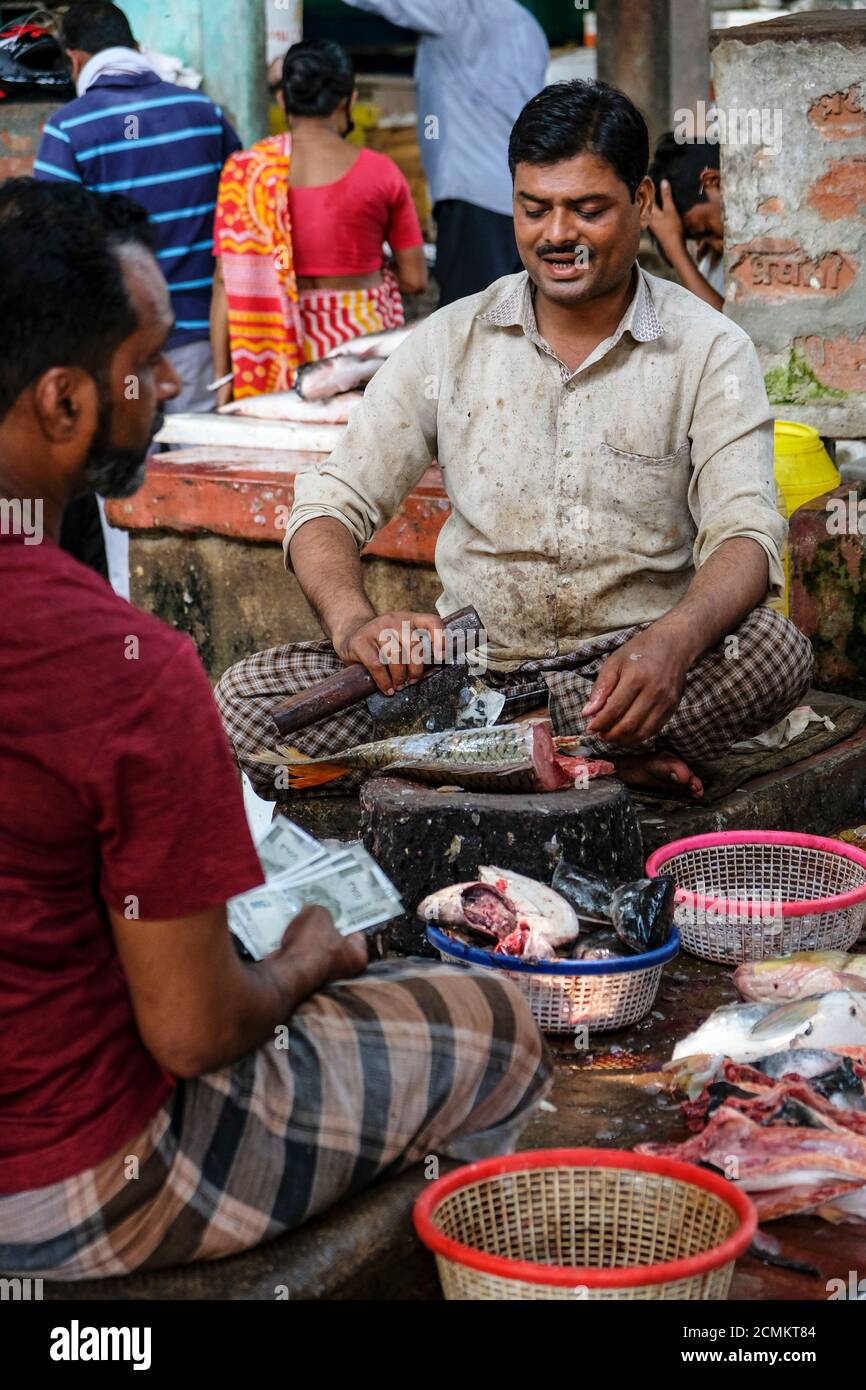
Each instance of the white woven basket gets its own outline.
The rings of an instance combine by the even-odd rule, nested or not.
[[[527,1000],[540,1029],[550,1033],[569,1033],[584,1025],[591,1034],[626,1028],[646,1015],[655,1001],[664,965],[678,950],[678,936],[674,931],[665,946],[644,954],[615,961],[593,962],[569,961],[540,963],[535,965],[463,945],[429,924],[426,935],[444,961],[494,970],[515,984]]]
[[[866,914],[866,853],[845,842],[785,832],[736,831],[690,837],[661,847],[647,861],[647,874],[673,876],[677,885],[676,921],[684,948],[695,956],[725,964],[772,958],[804,950],[848,950],[859,937]]]

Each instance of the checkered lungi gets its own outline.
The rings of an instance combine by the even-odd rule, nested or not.
[[[801,700],[811,681],[812,653],[808,639],[789,621],[770,608],[755,608],[736,632],[705,654],[688,672],[682,702],[658,735],[640,746],[643,750],[668,749],[687,759],[719,756],[734,743],[764,731],[786,715]],[[319,641],[277,647],[245,659],[226,672],[216,688],[217,703],[240,764],[262,798],[281,799],[274,785],[276,769],[251,761],[251,756],[280,742],[270,717],[274,708],[294,694],[313,685],[344,667],[328,641]],[[521,701],[509,710],[509,718],[547,703],[555,733],[585,735],[586,722],[581,714],[599,670],[608,656],[649,624],[645,624],[581,644],[574,652],[526,663],[505,675],[488,671],[483,679]],[[291,740],[299,750],[313,757],[334,753],[376,737],[365,703],[348,712],[320,722]],[[616,752],[614,746],[602,739],[585,737],[586,746],[596,752]],[[326,794],[344,791],[361,779],[347,777],[321,791]]]
[[[549,1088],[550,1064],[547,1050],[526,1003],[514,986],[485,972],[413,959],[375,964],[360,979],[330,985],[305,1002],[293,1015],[285,1032],[232,1066],[193,1081],[181,1082],[143,1132],[98,1167],[49,1187],[0,1197],[0,1270],[4,1274],[72,1280],[107,1277],[224,1257],[249,1249],[297,1226],[377,1179],[435,1155],[468,1160],[514,1150],[518,1135]]]

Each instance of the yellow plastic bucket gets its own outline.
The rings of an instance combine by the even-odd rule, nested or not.
[[[840,486],[841,477],[825,448],[818,432],[815,428],[792,421],[775,420],[774,470],[779,511],[788,518],[805,503]],[[769,605],[788,615],[789,611],[789,552],[787,544],[784,553],[785,590],[784,599],[774,600]]]
[[[825,448],[815,427],[778,419],[775,423],[774,465],[776,483],[784,498],[788,516],[805,503],[839,486],[841,477]]]

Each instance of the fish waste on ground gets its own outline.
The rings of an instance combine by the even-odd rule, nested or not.
[[[422,919],[451,929],[453,934],[465,937],[469,944],[482,946],[496,953],[540,960],[556,958],[557,950],[571,945],[579,935],[579,922],[570,905],[548,886],[525,876],[494,866],[480,866],[478,880],[450,886],[428,895],[418,906],[417,913]]]
[[[819,1080],[849,1060],[856,1067],[862,1066],[866,1076],[866,1047],[829,1046],[819,1050],[805,1046],[782,1050],[756,1058],[750,1063],[736,1063],[722,1054],[694,1054],[666,1063],[661,1070],[669,1089],[681,1091],[693,1101],[705,1087],[720,1079],[732,1079],[730,1068],[736,1068],[738,1076],[742,1077],[748,1073],[774,1079],[792,1075],[808,1080]]]
[[[790,1001],[835,990],[851,990],[857,992],[866,992],[866,955],[854,955],[839,951],[804,951],[777,958],[743,963],[734,971],[733,982],[744,999],[755,1002]]]
[[[303,400],[314,402],[323,401],[342,394],[352,392],[365,386],[384,363],[384,358],[361,357],[354,354],[332,358],[324,358],[305,364],[298,370],[295,381],[295,389]]]
[[[786,1125],[764,1125],[725,1105],[714,1113],[701,1133],[681,1143],[645,1143],[637,1146],[637,1152],[713,1166],[724,1173],[730,1172],[732,1160],[736,1160],[736,1181],[754,1200],[760,1220],[771,1220],[801,1212],[838,1213],[828,1219],[861,1220],[862,1189],[866,1183],[866,1136],[846,1130],[811,1128]],[[858,1199],[845,1208],[838,1199],[850,1199],[856,1195]]]
[[[288,768],[291,790],[299,790],[324,785],[355,771],[400,773],[432,785],[456,785],[468,790],[496,792],[556,791],[584,784],[585,779],[612,774],[614,765],[605,761],[571,757],[560,752],[545,723],[528,722],[396,737],[350,748],[322,758],[310,759],[292,747],[279,747],[276,753],[261,752],[255,761]]]
[[[750,1068],[727,1062],[724,1080],[711,1083],[695,1101],[686,1101],[681,1109],[690,1129],[701,1130],[710,1116],[723,1104],[762,1124],[781,1123],[812,1127],[847,1130],[866,1136],[866,1114],[861,1107],[864,1099],[863,1079],[852,1075],[852,1085],[856,1085],[856,1095],[849,1091],[842,1093],[843,1100],[859,1101],[861,1104],[837,1104],[821,1091],[816,1081],[811,1082],[795,1075],[777,1080],[765,1077]]]
[[[305,399],[294,390],[259,395],[232,402],[220,409],[218,414],[324,425],[346,424],[352,413],[363,401],[363,393],[358,391],[348,391],[331,399],[319,400]]]

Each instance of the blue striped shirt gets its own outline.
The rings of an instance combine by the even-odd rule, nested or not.
[[[208,338],[213,275],[213,224],[220,174],[225,161],[240,148],[240,140],[220,109],[204,95],[165,82],[149,73],[102,76],[86,93],[57,112],[46,125],[34,169],[36,178],[81,183],[100,193],[122,192],[137,200],[148,211],[158,239],[158,259],[170,289],[177,321],[170,348]]]

